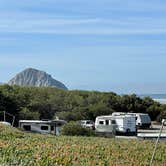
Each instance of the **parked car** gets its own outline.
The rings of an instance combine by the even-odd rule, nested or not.
[[[93,121],[91,120],[81,120],[80,123],[82,127],[89,128],[94,130],[95,129],[95,125]]]

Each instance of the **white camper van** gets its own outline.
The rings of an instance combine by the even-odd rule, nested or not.
[[[95,127],[96,131],[101,132],[112,132],[128,134],[134,134],[134,136],[137,132],[136,123],[136,117],[133,115],[129,115],[126,114],[122,115],[118,115],[110,116],[112,115],[105,116],[101,116],[97,117],[95,123]]]
[[[108,115],[109,116],[100,116],[96,117],[95,124],[95,129],[97,132],[108,133],[115,133],[116,131],[116,126],[117,128],[116,122],[113,118],[112,120],[112,116]]]
[[[63,120],[52,120],[54,121],[50,120],[20,120],[19,123],[19,127],[24,130],[27,131],[35,132],[45,134],[53,134],[58,135],[60,134],[60,130],[61,126],[65,124],[66,122]]]

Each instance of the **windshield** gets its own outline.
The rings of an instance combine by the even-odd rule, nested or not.
[[[145,122],[147,122],[151,121],[149,115],[140,115],[141,120]]]
[[[93,121],[87,121],[86,124],[93,124]]]

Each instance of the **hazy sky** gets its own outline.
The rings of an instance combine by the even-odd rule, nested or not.
[[[28,67],[31,67],[46,71],[55,78],[63,82],[70,89],[98,90],[103,91],[114,91],[118,93],[166,93],[166,79],[165,75],[166,69],[166,0],[35,0],[0,0],[0,76],[1,74],[0,82],[6,82],[17,73]]]

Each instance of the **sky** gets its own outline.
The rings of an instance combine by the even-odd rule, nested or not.
[[[112,91],[120,94],[129,93],[135,93],[139,94],[146,93],[166,93],[166,79],[165,75],[166,67],[166,1],[164,0],[86,0],[28,0],[0,0],[0,82],[7,82],[19,72],[30,67],[45,71],[50,74],[56,79],[64,83],[70,89],[92,90],[103,91]]]

